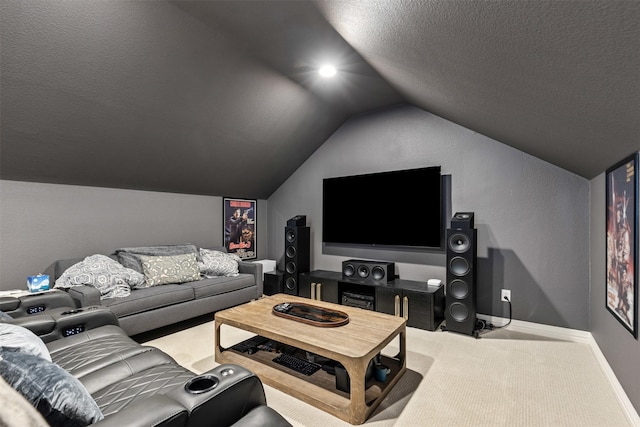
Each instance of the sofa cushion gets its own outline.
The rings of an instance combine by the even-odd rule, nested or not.
[[[152,351],[154,347],[143,346],[130,339],[123,330],[114,325],[107,325],[65,338],[60,340],[56,340],[47,344],[52,360],[75,377],[80,379],[107,366],[121,361],[136,355]]]
[[[227,253],[220,251],[201,248],[200,252],[202,260],[199,264],[201,274],[207,277],[220,276],[236,276],[239,274],[238,267],[238,262],[242,260],[236,255]]]
[[[119,262],[126,267],[135,270],[142,274],[144,273],[142,265],[139,257],[140,255],[155,256],[168,256],[192,253],[196,254],[196,260],[201,261],[198,249],[195,245],[189,244],[183,244],[179,245],[163,245],[143,247],[118,248],[114,253],[117,257]]]
[[[235,277],[224,277],[204,278],[196,282],[192,282],[180,286],[189,286],[193,289],[196,299],[203,298],[234,291],[248,287],[255,286],[255,278],[253,275],[245,274],[240,274]]]
[[[88,285],[94,287],[99,290],[103,299],[119,297],[127,297],[130,293],[130,288],[142,285],[144,282],[144,275],[125,267],[108,256],[97,254],[85,258],[84,260],[68,268],[62,274],[55,282],[55,288],[70,288],[76,286]]]
[[[86,426],[101,420],[104,416],[96,403],[79,380],[74,377],[56,364],[34,355],[21,352],[17,349],[1,347],[0,352],[0,374],[6,382],[33,404],[51,426]]]
[[[103,301],[103,305],[107,306],[117,317],[121,317],[144,312],[155,309],[192,300],[194,299],[194,293],[192,288],[188,286],[175,284],[168,284],[166,285],[133,290],[128,297],[112,299]],[[198,282],[189,282],[193,284]]]
[[[52,360],[48,349],[43,341],[32,331],[24,327],[12,324],[2,323],[0,326],[0,347],[10,348],[14,348],[25,354],[29,354],[40,357],[50,362]]]
[[[106,417],[114,414],[134,403],[142,401],[150,396],[166,393],[177,387],[183,386],[195,376],[192,372],[175,363],[164,363],[134,372],[121,379],[93,392],[92,395]],[[154,351],[154,355],[161,351]],[[212,425],[216,425],[212,420]]]
[[[169,256],[154,256],[140,255],[139,258],[142,265],[147,286],[151,286],[162,285],[172,283],[176,284],[198,280],[200,279],[200,272],[197,260],[194,253]]]

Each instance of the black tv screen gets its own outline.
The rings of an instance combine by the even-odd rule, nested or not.
[[[323,242],[331,244],[431,248],[441,249],[443,229],[441,167],[432,167],[323,179]]]

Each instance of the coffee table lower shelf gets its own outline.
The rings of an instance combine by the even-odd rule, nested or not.
[[[216,362],[221,363],[232,363],[240,365],[252,371],[266,384],[284,392],[352,424],[362,424],[373,412],[404,373],[406,369],[397,359],[383,356],[381,361],[392,370],[384,383],[372,380],[371,384],[365,391],[365,401],[368,408],[361,419],[352,419],[350,394],[336,389],[335,376],[320,370],[309,376],[290,370],[272,361],[278,354],[260,351],[252,355],[248,355],[231,349],[225,349],[216,354]]]
[[[352,424],[363,424],[374,411],[406,371],[406,321],[400,317],[314,300],[315,305],[330,310],[344,311],[349,317],[349,323],[335,328],[321,328],[283,318],[272,313],[273,306],[284,302],[297,303],[308,303],[308,299],[290,295],[278,294],[216,312],[215,317],[215,360],[219,363],[233,363],[243,366],[252,371],[267,385],[271,386]],[[221,347],[221,330],[229,327],[236,328],[342,363],[350,379],[350,394],[336,389],[335,377],[321,370],[309,376],[304,375],[273,362],[277,354],[262,350],[250,355],[236,351],[231,345],[227,348]],[[391,369],[385,382],[374,382],[367,388],[365,382],[365,376],[370,360],[377,355],[397,337],[399,353],[394,357],[384,356],[382,362]]]

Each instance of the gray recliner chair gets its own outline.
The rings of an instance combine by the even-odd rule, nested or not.
[[[292,426],[282,416],[267,406],[263,385],[256,375],[239,365],[225,364],[198,375],[179,365],[169,355],[154,347],[141,345],[130,338],[117,324],[117,319],[104,313],[102,309],[77,312],[72,308],[56,307],[39,314],[8,319],[0,324],[0,372],[4,380],[0,386],[8,384],[29,402],[36,418],[39,412],[50,425],[151,426]],[[9,406],[24,407],[13,392]],[[43,331],[48,340],[44,342],[36,333]],[[85,413],[92,413],[91,418],[86,418]]]

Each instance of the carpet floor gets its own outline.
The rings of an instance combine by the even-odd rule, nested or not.
[[[581,426],[616,427],[631,426],[611,385],[588,344],[564,341],[525,333],[510,331],[508,327],[483,333],[480,339],[448,332],[431,332],[407,327],[407,372],[364,425],[373,427],[438,426]],[[173,357],[177,362],[196,373],[202,373],[217,365],[214,359],[214,323],[210,317],[197,323],[162,332],[157,336],[138,337],[138,341],[161,349]],[[266,385],[267,403],[296,427],[346,427],[350,424]],[[228,347],[252,335],[223,324],[222,345]],[[397,353],[397,339],[382,352],[388,355]]]

